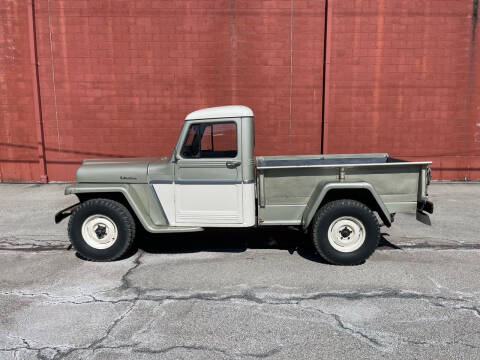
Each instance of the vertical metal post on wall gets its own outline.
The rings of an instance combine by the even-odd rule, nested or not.
[[[329,99],[330,86],[329,82],[330,78],[330,69],[331,47],[332,18],[333,0],[325,0],[325,17],[324,40],[324,53],[323,76],[323,89],[322,120],[321,149],[322,154],[327,153],[328,145]]]
[[[43,123],[41,107],[40,88],[39,84],[38,61],[37,47],[35,29],[35,9],[34,0],[30,0],[27,4],[27,12],[29,36],[30,58],[32,73],[33,99],[34,105],[34,116],[36,128],[38,155],[40,174],[40,181],[44,183],[48,182],[47,170],[45,152],[45,147]]]

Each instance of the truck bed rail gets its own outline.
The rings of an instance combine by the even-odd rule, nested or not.
[[[388,154],[380,154],[382,155],[368,157],[360,155],[354,155],[345,157],[329,156],[320,156],[304,157],[300,158],[296,157],[257,157],[257,169],[277,169],[300,168],[340,167],[379,166],[385,165],[392,166],[417,165],[428,165],[432,163],[428,161],[418,162],[410,162],[389,157]]]

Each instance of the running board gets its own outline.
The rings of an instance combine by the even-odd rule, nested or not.
[[[197,232],[205,230],[201,227],[173,226],[153,226],[146,230],[152,233],[176,233],[193,232]]]

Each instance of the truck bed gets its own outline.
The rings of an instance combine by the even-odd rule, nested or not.
[[[390,157],[385,153],[367,154],[304,155],[294,156],[264,156],[256,158],[258,205],[258,224],[267,225],[284,224],[297,225],[302,223],[302,215],[309,202],[326,184],[339,182],[348,183],[357,183],[362,182],[371,184],[384,203],[390,213],[401,212],[416,212],[417,204],[425,194],[425,187],[422,181],[427,167],[430,162],[411,162]]]

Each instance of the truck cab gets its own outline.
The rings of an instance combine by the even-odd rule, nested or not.
[[[228,106],[196,111],[187,116],[168,165],[171,169],[166,173],[164,169],[152,163],[148,172],[148,179],[160,201],[170,226],[235,227],[249,227],[255,225],[255,184],[253,142],[254,137],[253,112],[246,106]]]

